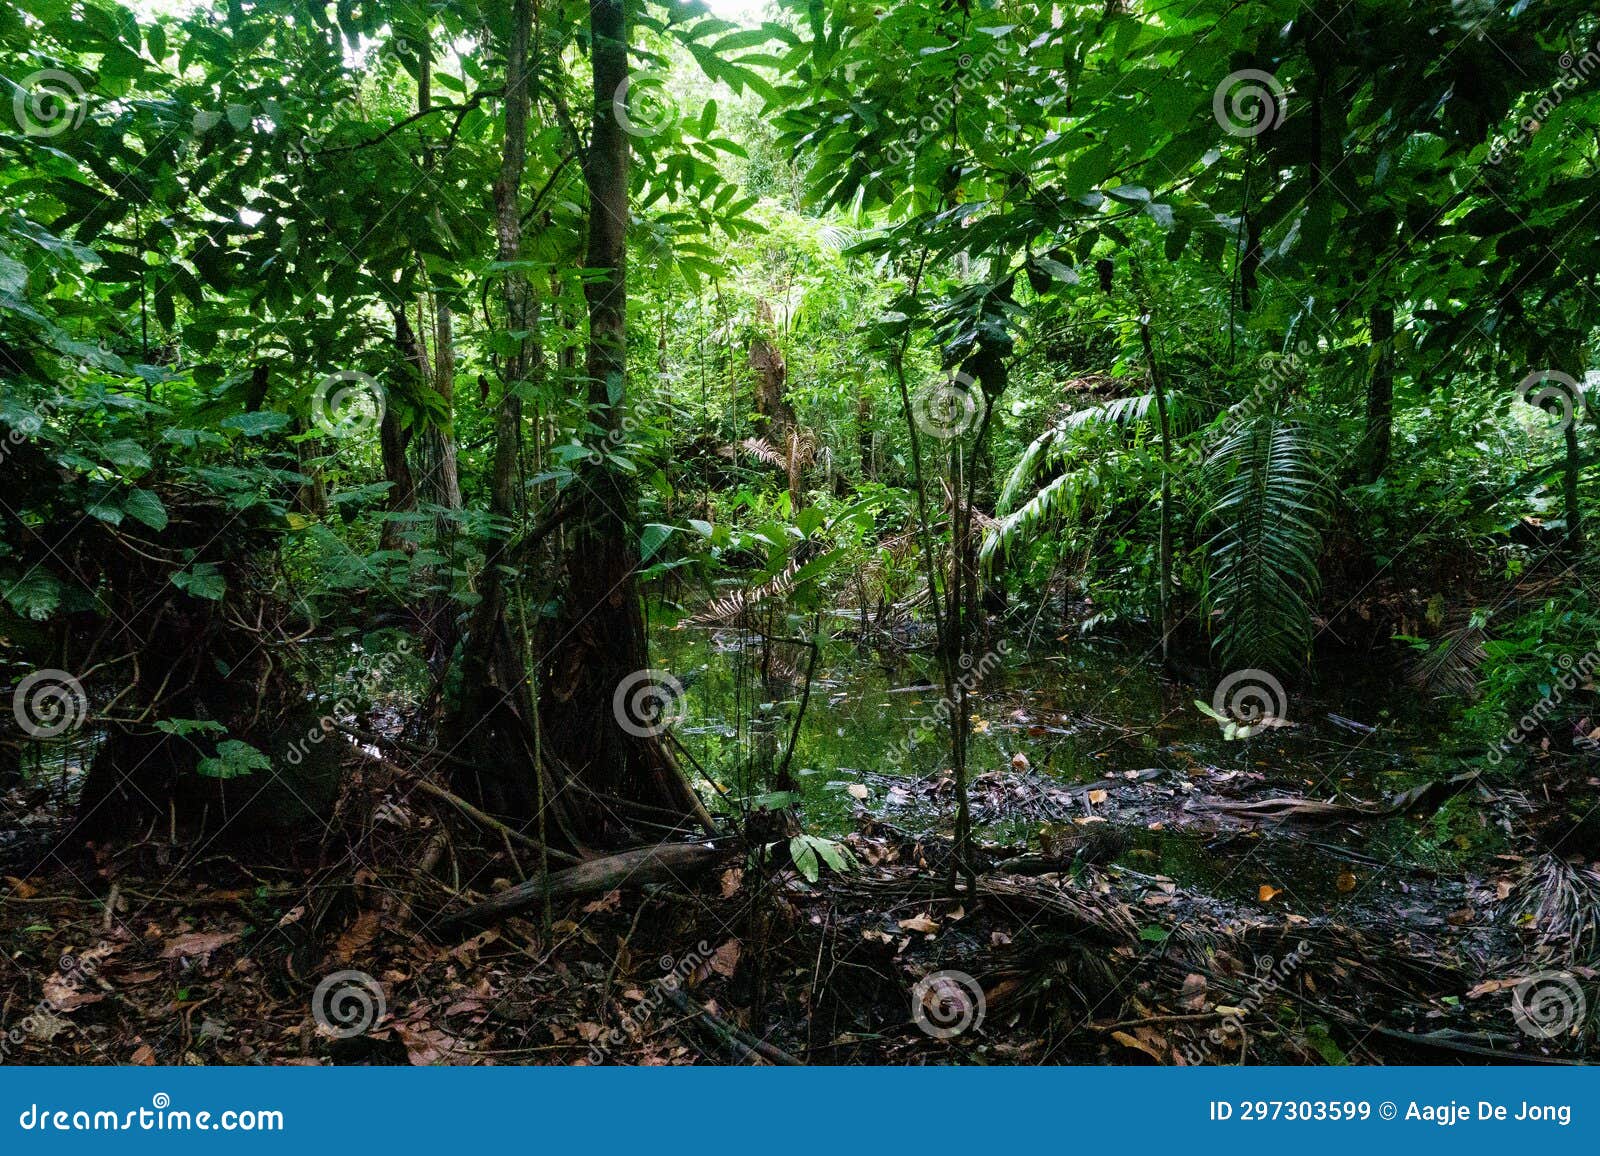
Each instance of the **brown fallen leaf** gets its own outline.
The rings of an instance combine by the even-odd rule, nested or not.
[[[130,1065],[147,1066],[154,1066],[157,1061],[153,1048],[147,1044],[140,1044],[129,1059]]]
[[[1111,1038],[1126,1047],[1140,1052],[1148,1056],[1158,1063],[1164,1063],[1165,1059],[1162,1053],[1151,1044],[1144,1041],[1125,1031],[1118,1030],[1111,1033]]]
[[[928,933],[936,933],[939,929],[939,924],[926,913],[920,913],[910,918],[901,920],[898,925],[903,930]]]
[[[360,912],[352,925],[340,936],[335,945],[335,958],[342,963],[351,962],[375,937],[379,929],[379,913],[371,909]]]
[[[174,959],[182,957],[197,957],[208,956],[221,947],[240,939],[240,932],[191,932],[168,941],[160,954],[162,959]]]
[[[717,948],[711,957],[710,964],[711,970],[725,978],[733,978],[740,956],[740,942],[736,939],[730,939]]]
[[[38,893],[38,888],[25,880],[17,877],[8,875],[3,877],[5,883],[11,887],[15,898],[28,899],[35,897]]]

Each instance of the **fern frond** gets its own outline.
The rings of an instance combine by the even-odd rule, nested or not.
[[[739,444],[747,453],[768,465],[787,470],[789,461],[788,453],[759,438],[747,437]]]

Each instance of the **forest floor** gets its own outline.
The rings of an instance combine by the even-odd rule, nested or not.
[[[1,827],[19,833],[0,853],[10,894],[0,905],[5,1060],[26,1063],[892,1063],[1300,1063],[1581,1062],[1595,1051],[1600,847],[1563,838],[1576,808],[1593,808],[1600,764],[1541,758],[1515,787],[1471,777],[1420,785],[1394,799],[1328,803],[1304,773],[1259,756],[1223,766],[1134,745],[1153,764],[1070,784],[1015,759],[977,774],[971,793],[982,846],[976,894],[950,880],[951,847],[937,820],[950,812],[953,786],[947,773],[907,777],[858,772],[844,842],[859,867],[809,882],[791,866],[763,870],[732,844],[692,875],[642,888],[626,885],[479,925],[448,924],[452,914],[534,871],[529,855],[415,785],[429,765],[401,751],[351,752],[345,791],[326,831],[289,852],[220,844],[181,848],[162,830],[115,849],[56,846],[70,819],[70,799],[39,787],[10,791]],[[1048,729],[1019,705],[1006,717],[1033,733]],[[1455,833],[1465,813],[1489,841]],[[1416,854],[1423,833],[1442,854]],[[992,832],[1033,832],[1007,845]]]

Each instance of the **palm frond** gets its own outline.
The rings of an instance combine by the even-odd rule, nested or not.
[[[980,553],[980,560],[987,565],[997,556],[1010,554],[1020,542],[1034,540],[1046,527],[1077,519],[1089,499],[1098,492],[1101,482],[1100,472],[1092,467],[1060,474],[1042,487],[1021,507],[995,521],[987,530]]]
[[[1001,513],[1010,510],[1023,492],[1035,485],[1047,468],[1064,463],[1071,450],[1071,434],[1087,428],[1113,425],[1127,427],[1154,422],[1157,410],[1154,392],[1109,400],[1071,412],[1030,443],[1006,479],[996,507]],[[1175,435],[1198,426],[1201,414],[1200,408],[1182,393],[1170,393],[1167,398],[1168,419]]]
[[[1207,518],[1220,526],[1207,544],[1209,573],[1207,603],[1219,620],[1213,644],[1224,666],[1292,669],[1303,662],[1311,646],[1313,610],[1320,587],[1319,557],[1331,494],[1330,482],[1317,461],[1316,444],[1306,427],[1274,414],[1260,414],[1238,425],[1215,449],[1206,470],[1218,496]]]
[[[1486,656],[1485,644],[1487,637],[1483,629],[1474,621],[1465,625],[1446,631],[1413,663],[1408,672],[1408,679],[1419,689],[1436,698],[1472,700],[1478,696],[1480,669]]]

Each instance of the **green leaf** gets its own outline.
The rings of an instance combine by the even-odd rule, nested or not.
[[[256,770],[271,770],[271,760],[255,747],[241,741],[229,739],[221,741],[217,748],[217,756],[201,759],[196,768],[198,773],[209,778],[230,779],[247,775]]]
[[[46,619],[59,605],[62,593],[60,581],[51,573],[41,567],[32,570],[10,586],[5,593],[5,600],[15,612],[24,617],[36,620]]]
[[[149,469],[152,464],[151,458],[143,447],[131,439],[117,439],[100,446],[100,451],[108,461],[117,466],[127,469]]]
[[[160,498],[153,492],[142,489],[135,489],[128,497],[123,500],[122,507],[125,512],[156,531],[164,530],[169,522],[168,513]]]
[[[174,573],[171,577],[171,582],[192,596],[213,601],[220,601],[226,592],[226,580],[213,563],[198,563],[191,570]]]
[[[789,844],[790,855],[796,868],[806,880],[813,883],[818,881],[820,874],[818,855],[809,838],[803,834],[792,838]]]
[[[167,719],[156,721],[155,726],[158,731],[180,737],[195,733],[226,733],[226,727],[220,723],[213,720],[189,719]]]
[[[236,430],[248,437],[256,437],[283,429],[290,421],[289,414],[272,411],[259,410],[230,416],[219,422],[222,428]]]

